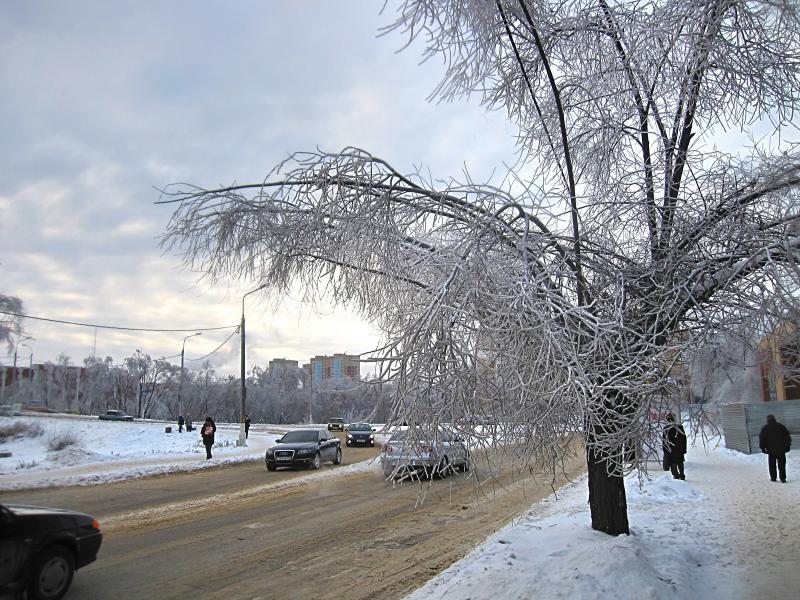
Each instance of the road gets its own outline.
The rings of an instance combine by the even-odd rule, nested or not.
[[[112,600],[168,598],[214,599],[335,598],[400,598],[443,570],[534,502],[552,492],[551,479],[542,473],[532,479],[503,468],[493,479],[484,476],[488,472],[480,459],[470,478],[459,475],[423,483],[408,482],[393,484],[384,482],[377,463],[365,470],[362,462],[376,456],[377,449],[345,448],[343,466],[326,465],[319,471],[267,472],[262,463],[249,463],[193,473],[182,473],[98,486],[44,489],[0,493],[0,502],[18,502],[71,508],[91,513],[100,520],[105,539],[97,562],[78,572],[66,600]],[[583,460],[576,459],[567,464],[566,475],[572,479],[584,470]]]

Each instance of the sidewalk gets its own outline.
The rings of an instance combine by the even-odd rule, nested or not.
[[[787,455],[788,484],[769,482],[766,455],[748,456],[719,446],[711,448],[691,447],[686,459],[686,481],[676,481],[657,465],[640,487],[635,474],[626,479],[630,536],[610,536],[591,530],[586,477],[559,490],[557,496],[531,506],[531,510],[492,536],[465,557],[409,596],[407,600],[466,600],[562,598],[566,599],[687,600],[749,600],[753,598],[784,600],[800,599],[800,448]]]

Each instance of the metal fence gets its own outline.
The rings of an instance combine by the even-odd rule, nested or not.
[[[761,429],[766,423],[766,415],[773,414],[777,420],[785,425],[792,436],[792,445],[796,450],[800,441],[800,400],[746,404],[726,404],[720,406],[721,423],[726,448],[737,450],[747,454],[760,453],[759,436]]]

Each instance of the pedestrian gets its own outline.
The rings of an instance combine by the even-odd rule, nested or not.
[[[791,441],[791,436],[787,428],[781,423],[776,420],[775,416],[771,414],[767,416],[767,423],[761,430],[759,436],[759,443],[762,453],[768,454],[768,468],[771,481],[775,482],[779,473],[781,483],[786,483],[786,458],[785,454],[790,451]]]
[[[251,421],[248,414],[248,416],[246,416],[244,422],[245,428],[245,432],[246,440],[249,436],[249,430],[251,425]]]
[[[193,430],[191,418],[187,413],[187,415],[185,419],[186,430],[187,432],[191,432]]]
[[[183,428],[184,424],[184,419],[183,415],[179,415],[177,420],[179,433],[182,433]]]
[[[687,438],[683,426],[679,423],[675,423],[675,416],[671,412],[666,415],[667,424],[663,431],[663,437],[662,441],[663,451],[663,466],[664,470],[670,469],[674,479],[685,480],[684,465],[684,459],[687,449]]]
[[[211,449],[214,443],[214,437],[216,430],[216,425],[211,417],[206,417],[205,422],[201,429],[201,434],[204,446],[205,446],[207,456],[207,460],[212,458]]]

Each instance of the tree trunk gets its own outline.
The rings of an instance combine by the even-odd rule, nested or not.
[[[592,524],[593,529],[612,535],[629,534],[626,497],[623,477],[608,474],[606,462],[600,455],[590,448],[587,453],[589,500]]]

